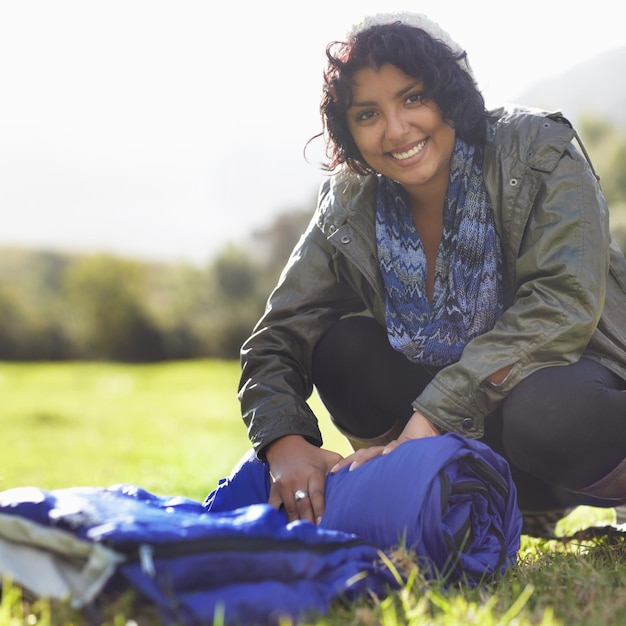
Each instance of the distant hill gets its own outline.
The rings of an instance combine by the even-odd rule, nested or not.
[[[516,101],[520,103],[550,110],[557,109],[574,122],[578,122],[584,114],[595,114],[608,120],[620,127],[626,128],[626,81],[624,77],[626,69],[626,45],[597,56],[547,80],[539,82],[531,88],[520,94]]]

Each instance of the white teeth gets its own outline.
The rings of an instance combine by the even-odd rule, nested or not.
[[[404,160],[409,158],[413,156],[422,150],[425,145],[426,140],[424,140],[418,144],[413,148],[407,152],[399,153],[391,153],[393,157],[398,160]]]

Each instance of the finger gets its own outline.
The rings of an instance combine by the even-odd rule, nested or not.
[[[285,509],[287,516],[287,521],[290,522],[300,519],[300,512],[298,503],[295,500],[293,495],[289,498],[285,498],[283,501]]]
[[[292,494],[291,498],[282,496],[280,486],[279,488],[279,483],[275,482],[270,486],[270,495],[268,499],[269,504],[278,510],[283,506],[287,517],[287,521],[290,522],[300,518],[299,511]]]
[[[294,500],[298,513],[299,519],[306,520],[315,523],[315,519],[311,497],[308,491],[299,489],[294,494]]]
[[[381,454],[385,455],[391,452],[397,448],[402,442],[398,440],[393,440],[386,445]]]
[[[333,474],[350,465],[354,461],[356,457],[356,453],[353,453],[340,460],[330,469],[330,473]]]
[[[358,467],[362,465],[368,461],[376,457],[381,455],[384,449],[384,446],[374,446],[359,450],[355,454],[355,458],[352,462],[349,467],[349,471],[352,471]]]
[[[272,483],[270,487],[270,493],[268,499],[268,504],[269,504],[278,510],[281,506],[284,503],[280,494],[280,491],[276,483]]]
[[[318,525],[320,524],[325,508],[325,476],[321,483],[318,484],[313,478],[310,482],[309,496],[312,509],[314,523]]]

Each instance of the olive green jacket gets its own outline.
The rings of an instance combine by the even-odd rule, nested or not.
[[[504,272],[505,311],[493,329],[469,342],[459,361],[441,370],[412,405],[440,429],[480,438],[484,420],[520,381],[541,368],[572,363],[584,355],[601,362],[626,380],[626,261],[609,233],[608,211],[596,177],[586,156],[572,143],[577,134],[561,116],[517,107],[490,112],[485,148],[484,178],[494,211],[496,228],[501,240]],[[316,419],[306,402],[312,392],[311,367],[313,349],[321,335],[342,316],[365,311],[385,326],[384,296],[375,240],[375,177],[343,173],[331,177],[322,184],[317,211],[291,256],[255,330],[242,347],[242,373],[239,395],[250,440],[259,454],[272,441],[287,434],[300,434],[319,446],[322,442]],[[486,377],[506,366],[513,367],[500,385],[489,384]]]

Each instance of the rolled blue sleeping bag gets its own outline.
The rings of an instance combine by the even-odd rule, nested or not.
[[[377,457],[352,471],[347,468],[328,477],[326,488],[326,508],[320,527],[354,534],[388,552],[401,545],[413,552],[426,577],[443,579],[448,582],[462,581],[472,584],[502,575],[514,562],[520,545],[522,518],[516,502],[517,494],[507,462],[484,443],[447,432],[441,436],[412,440],[402,444],[388,455]],[[222,480],[203,503],[209,511],[220,512],[267,501],[270,485],[269,466],[248,453],[228,477]]]

